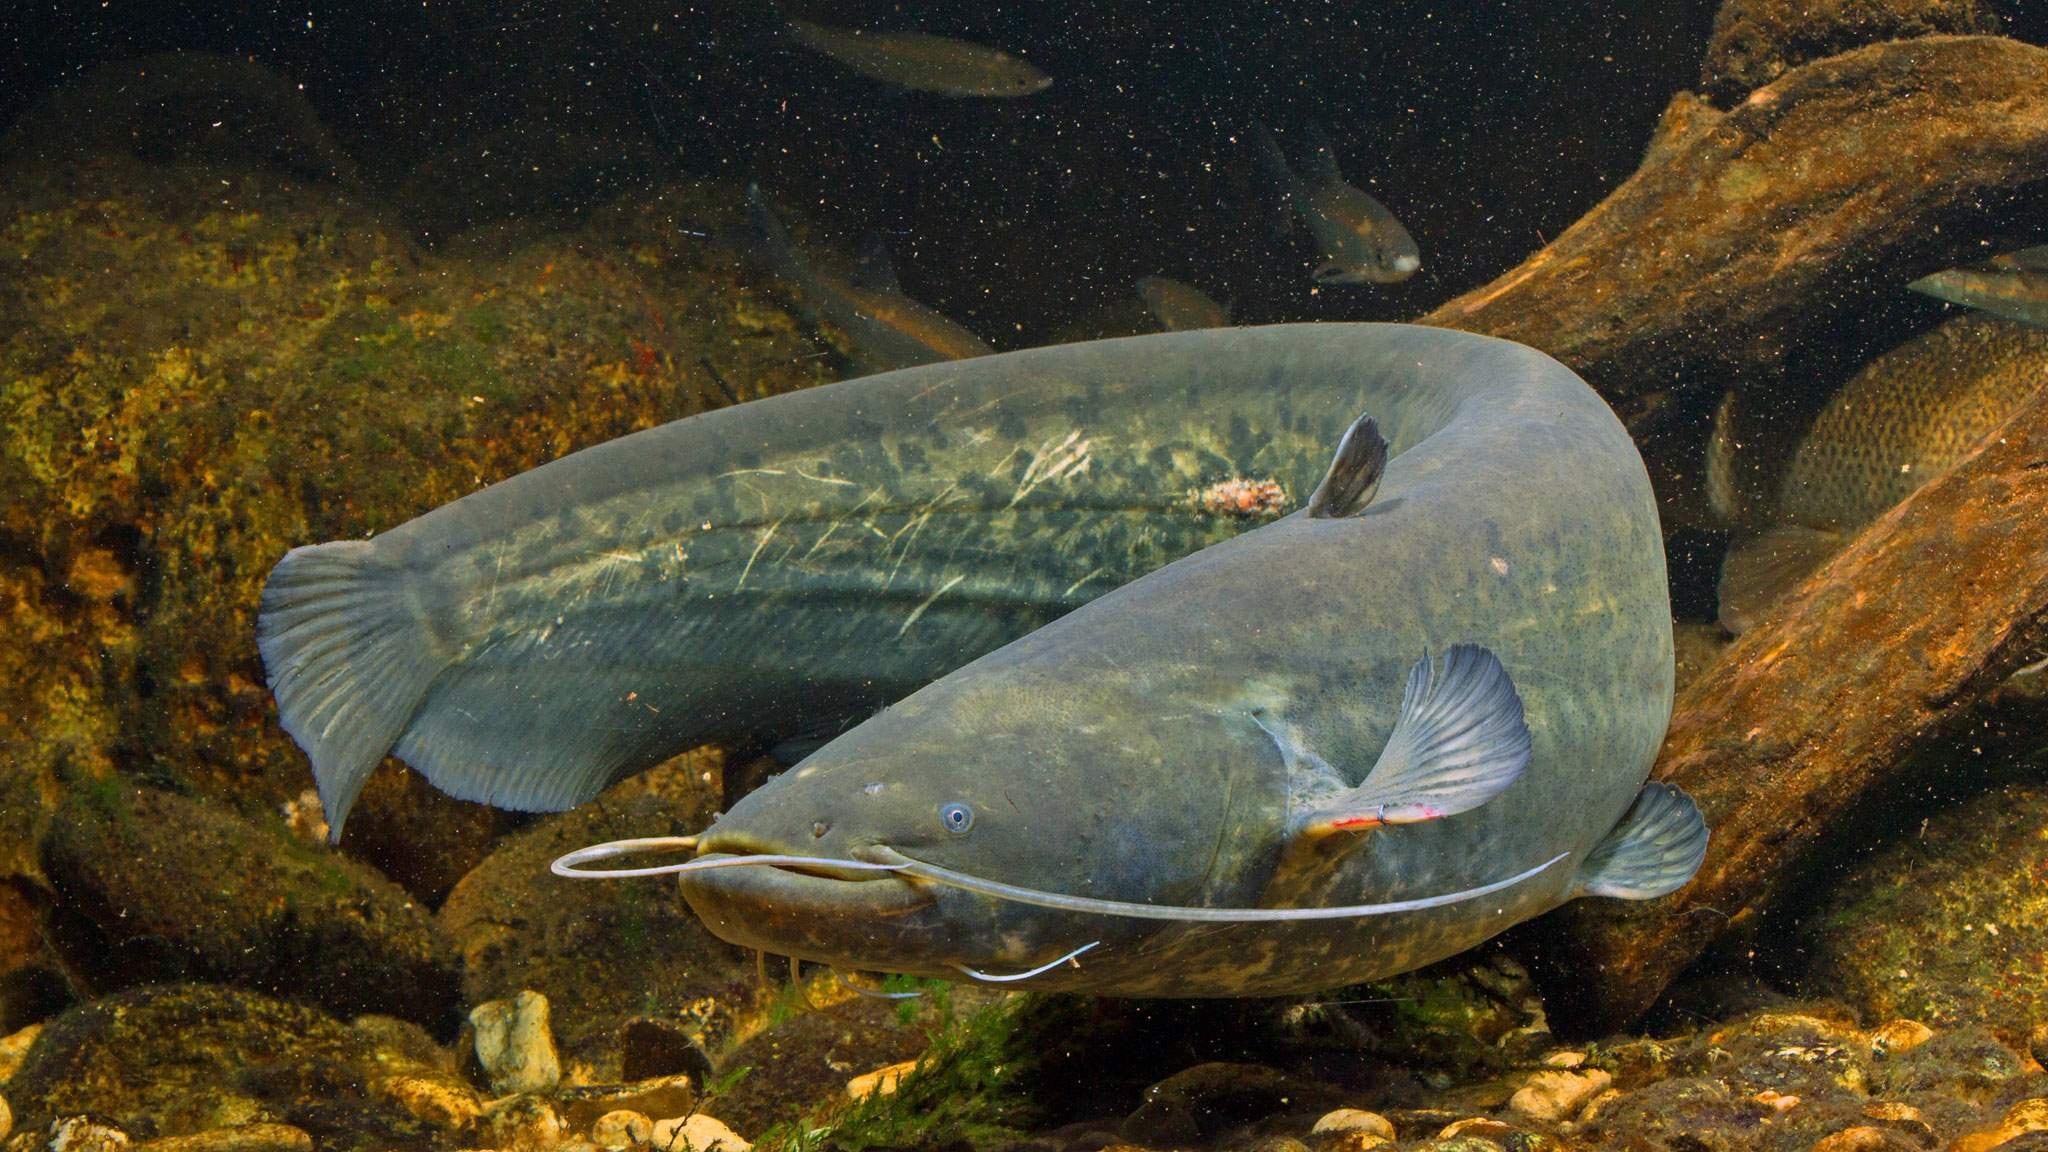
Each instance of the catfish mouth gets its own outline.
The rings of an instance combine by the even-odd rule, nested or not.
[[[740,833],[712,833],[701,838],[694,863],[706,866],[679,877],[686,899],[726,906],[728,915],[746,915],[749,906],[780,920],[793,910],[815,915],[902,916],[933,905],[935,897],[927,885],[904,876],[890,865],[789,852],[787,847]]]

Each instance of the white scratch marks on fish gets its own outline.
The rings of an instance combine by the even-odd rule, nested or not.
[[[1061,598],[1069,597],[1082,586],[1100,574],[1106,569],[1102,566],[1098,566],[1073,582],[1062,591]]]
[[[787,474],[784,470],[765,468],[749,468],[732,470],[718,474],[719,479],[748,475],[761,475],[782,476]]]
[[[911,626],[917,622],[926,611],[941,596],[965,579],[965,573],[954,576],[943,584],[915,608],[899,628],[896,637],[901,639]]]
[[[787,516],[779,518],[764,528],[757,540],[756,545],[736,583],[732,592],[736,593],[743,589],[749,575],[756,561]]]
[[[1014,507],[1040,485],[1086,473],[1091,460],[1091,441],[1083,437],[1081,430],[1075,429],[1055,446],[1050,439],[1042,443],[1029,464],[1008,506]]]
[[[802,478],[830,485],[852,487],[858,486],[854,481],[838,478],[817,475],[801,469],[795,469],[795,474]]]

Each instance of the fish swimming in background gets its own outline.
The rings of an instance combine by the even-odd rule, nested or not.
[[[1908,288],[1942,300],[1978,309],[2034,326],[2048,328],[2048,244],[2002,254],[1980,264],[1941,271],[1911,282]]]
[[[1142,278],[1135,283],[1136,291],[1163,330],[1170,332],[1226,327],[1231,325],[1227,308],[1193,285],[1168,277],[1155,275]]]
[[[869,374],[924,364],[987,355],[994,350],[971,331],[903,294],[888,253],[876,236],[863,245],[855,278],[848,280],[819,271],[795,250],[788,232],[757,185],[749,185],[746,195],[749,218],[755,233],[753,248],[765,264],[783,279],[799,287],[802,307],[813,323],[827,323],[841,331],[849,344],[848,359],[859,373]]]
[[[1708,835],[1696,805],[1675,787],[1645,782],[1671,713],[1674,656],[1662,541],[1650,479],[1624,427],[1590,388],[1558,362],[1519,344],[1393,325],[1355,366],[1367,415],[1326,441],[1336,456],[1307,502],[1285,517],[1148,574],[909,695],[745,797],[697,837],[597,845],[557,861],[558,874],[651,847],[695,849],[678,871],[683,896],[712,932],[736,944],[840,966],[1117,996],[1239,996],[1305,993],[1404,972],[1471,947],[1512,925],[1582,895],[1649,899],[1683,887],[1702,862]],[[1185,334],[1218,351],[1240,338],[1288,340],[1316,328]]]
[[[1028,63],[1001,50],[967,41],[921,33],[871,31],[835,28],[790,18],[786,23],[799,42],[871,79],[908,89],[950,96],[1010,98],[1028,96],[1049,88],[1054,78]]]
[[[1156,335],[1057,346],[889,372],[715,410],[585,449],[469,495],[375,536],[295,548],[275,566],[261,596],[257,639],[282,724],[309,754],[329,825],[338,833],[369,772],[389,752],[452,795],[521,810],[561,810],[592,798],[607,784],[702,744],[792,749],[827,738],[920,686],[1146,572],[1281,515],[1311,493],[1334,441],[1369,398],[1397,429],[1418,426],[1401,413],[1519,395],[1486,371],[1508,345],[1457,332],[1383,325],[1317,324]]]
[[[1747,445],[1763,435],[1764,418],[1748,416],[1732,394],[1718,409],[1708,455],[1707,485],[1716,513],[1737,528],[1738,540],[1724,560],[1719,591],[1721,624],[1738,635],[1755,625],[1767,609],[1893,506],[1958,463],[2048,383],[2048,333],[1989,316],[1962,315],[1874,359],[1838,390],[1796,445],[1772,487],[1749,462]],[[1769,501],[1748,499],[1748,492],[1768,488]]]
[[[1334,144],[1325,132],[1312,125],[1301,131],[1307,146],[1298,171],[1264,125],[1254,125],[1254,146],[1264,169],[1281,194],[1282,232],[1287,231],[1286,214],[1290,213],[1317,243],[1321,261],[1311,274],[1317,284],[1396,283],[1410,278],[1421,266],[1419,250],[1411,235],[1386,207],[1375,198],[1346,182],[1338,167]]]

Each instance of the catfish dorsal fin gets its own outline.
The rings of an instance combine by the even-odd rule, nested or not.
[[[878,232],[869,232],[862,240],[857,257],[853,280],[858,286],[875,291],[882,291],[898,295],[903,293],[890,251],[883,236]]]
[[[1328,471],[1305,505],[1310,518],[1339,518],[1355,514],[1369,503],[1381,480],[1388,457],[1388,445],[1370,415],[1360,415],[1344,433]]]

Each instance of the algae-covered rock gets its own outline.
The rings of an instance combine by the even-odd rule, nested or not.
[[[1856,865],[1831,886],[1831,896],[1810,925],[1812,961],[1809,983],[1849,1002],[1875,1021],[1903,1015],[1941,1029],[1964,1023],[1983,1023],[2018,1041],[2048,1017],[2048,968],[2040,960],[2048,951],[2048,887],[2042,880],[2042,860],[2048,853],[2048,785],[2020,781],[1928,812],[1926,820]]]
[[[78,790],[50,826],[43,845],[44,865],[75,928],[66,944],[71,966],[104,988],[164,980],[214,980],[308,1001],[340,1014],[387,1013],[452,1032],[460,987],[455,954],[423,907],[373,869],[334,852],[297,841],[276,824],[243,820],[224,808],[152,789],[125,787],[108,780]]]
[[[503,231],[460,237],[430,251],[358,194],[304,174],[327,169],[326,146],[293,109],[242,122],[277,125],[295,141],[282,159],[252,148],[170,150],[77,147],[75,137],[94,138],[58,95],[10,138],[0,177],[0,483],[0,735],[0,745],[23,776],[50,793],[59,766],[71,780],[137,772],[258,811],[295,798],[310,780],[303,755],[276,726],[252,630],[262,580],[291,545],[369,534],[571,450],[718,405],[820,382],[828,370],[788,316],[756,292],[735,256],[701,237],[738,221],[738,190],[714,185],[675,187],[594,213],[572,231],[536,236]],[[453,827],[481,810],[437,797],[403,838],[418,843],[420,825]],[[401,789],[350,822],[352,840],[407,809]],[[251,81],[238,99],[280,87]],[[224,85],[246,71],[223,63]]]
[[[673,882],[655,878],[596,882],[561,878],[548,872],[554,858],[592,843],[623,838],[697,833],[707,822],[720,791],[716,756],[686,755],[614,787],[588,806],[546,818],[504,840],[493,854],[457,884],[437,916],[461,956],[463,997],[471,1005],[512,998],[529,989],[546,995],[567,1078],[572,1082],[621,1080],[625,1026],[644,1017],[671,1022],[707,1047],[723,1041],[755,981],[753,955],[711,936],[682,902]]]
[[[309,1133],[322,1149],[447,1147],[449,1135],[376,1093],[394,1075],[439,1073],[417,1061],[414,1044],[393,1047],[386,1030],[353,1028],[315,1009],[225,987],[159,986],[119,994],[71,1011],[49,1022],[6,1091],[20,1118],[16,1139],[29,1136],[36,1147],[58,1117],[88,1115],[111,1122],[138,1141],[252,1124],[287,1124]]]
[[[1702,74],[1702,84],[1714,98],[1730,105],[1800,64],[1880,41],[1940,34],[1998,34],[2004,26],[1991,0],[1727,0],[1718,8]]]

